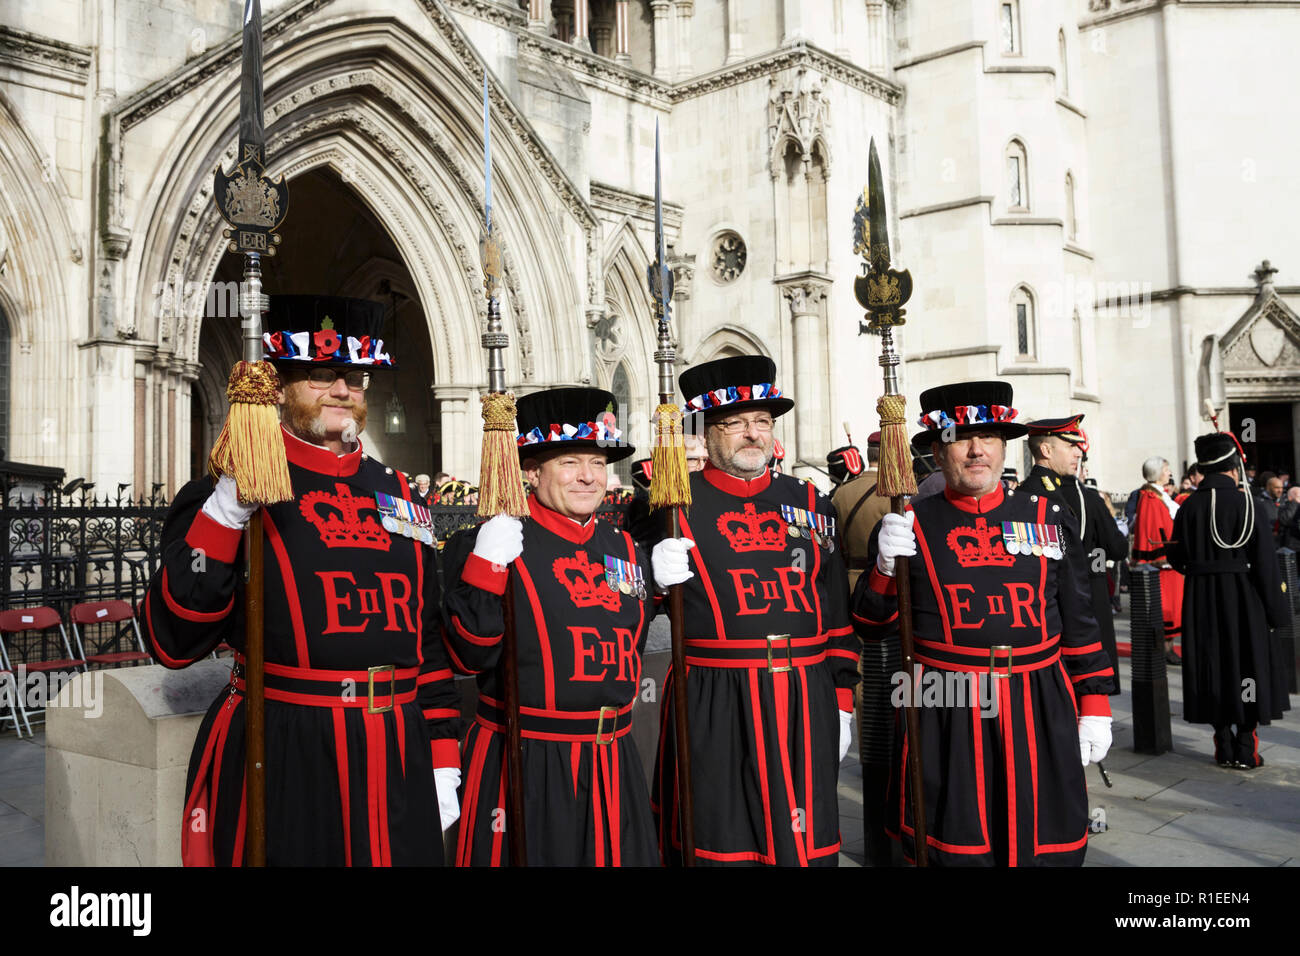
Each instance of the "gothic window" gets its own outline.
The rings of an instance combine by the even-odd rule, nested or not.
[[[715,280],[721,284],[727,284],[738,278],[743,271],[747,261],[747,250],[743,240],[736,232],[726,231],[717,236],[714,243],[711,259],[711,272]]]
[[[1075,198],[1075,186],[1072,174],[1067,171],[1065,178],[1065,205],[1066,211],[1065,222],[1067,239],[1073,242],[1078,239]]]
[[[1058,57],[1059,61],[1058,76],[1061,96],[1069,96],[1069,86],[1066,39],[1064,31],[1062,28],[1058,33]]]
[[[1023,285],[1018,287],[1013,294],[1012,301],[1014,328],[1014,338],[1016,345],[1016,358],[1021,361],[1032,360],[1036,357],[1036,337],[1034,299],[1029,289]]]
[[[1012,140],[1008,145],[1005,152],[1007,174],[1008,206],[1011,211],[1027,212],[1029,208],[1027,164],[1027,154],[1024,145],[1018,140]]]
[[[1017,55],[1021,53],[1021,42],[1019,18],[1018,0],[1011,0],[1011,2],[1003,2],[999,4],[1000,49],[1003,54]]]

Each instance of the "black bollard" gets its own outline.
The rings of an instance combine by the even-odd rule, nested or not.
[[[1131,643],[1131,687],[1133,720],[1134,752],[1157,754],[1172,750],[1168,681],[1165,658],[1165,639],[1158,568],[1146,564],[1133,567],[1130,574]]]
[[[1281,664],[1287,676],[1287,688],[1289,693],[1297,693],[1296,646],[1295,640],[1297,625],[1300,621],[1300,593],[1297,593],[1297,557],[1295,552],[1288,548],[1282,548],[1277,551],[1279,565],[1288,600],[1287,605],[1290,612],[1289,618],[1282,626],[1275,629],[1273,634]]]
[[[886,814],[886,792],[893,761],[895,728],[898,712],[892,705],[893,675],[902,671],[898,636],[894,635],[883,640],[864,642],[860,660],[861,683],[859,714],[859,751],[863,776],[864,829],[864,855],[868,866],[887,867],[891,865],[894,843],[885,832]]]

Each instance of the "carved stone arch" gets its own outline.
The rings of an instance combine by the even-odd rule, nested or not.
[[[731,354],[772,356],[772,352],[763,341],[747,329],[740,326],[729,324],[713,328],[690,352],[685,365],[696,365]]]
[[[71,227],[67,209],[68,198],[60,174],[29,133],[12,103],[0,92],[0,305],[9,323],[11,372],[10,407],[15,410],[47,409],[44,419],[31,414],[13,416],[5,454],[12,460],[80,468],[84,433],[70,426],[71,412],[80,402],[81,377],[76,370],[80,356],[73,344],[90,336],[91,330],[74,318],[86,315],[77,300],[86,290],[69,288],[67,263],[82,264],[84,255]],[[66,403],[50,403],[41,397],[56,389],[65,391],[70,387],[75,391]]]
[[[615,228],[605,242],[602,256],[605,295],[608,308],[599,321],[606,324],[616,315],[621,348],[602,354],[599,341],[595,343],[598,362],[597,376],[602,388],[611,389],[614,371],[621,364],[627,373],[631,402],[624,418],[630,441],[647,445],[651,438],[648,423],[658,400],[657,381],[654,375],[653,354],[656,347],[656,336],[652,305],[646,285],[646,272],[650,262],[631,220],[625,217]],[[592,329],[597,336],[601,333],[599,324]]]
[[[469,305],[440,304],[438,315],[484,315],[476,245],[482,208],[482,178],[476,168],[481,132],[479,82],[466,74],[463,51],[449,52],[395,20],[367,22],[363,31],[333,22],[295,34],[272,52],[267,64],[268,146],[273,172],[284,170],[290,143],[333,133],[351,149],[338,148],[380,179],[414,221],[409,230],[427,246],[450,241],[462,281]],[[503,241],[506,276],[503,312],[514,321],[518,379],[576,377],[573,356],[584,356],[580,322],[563,320],[581,315],[591,299],[581,291],[581,264],[567,261],[573,239],[589,233],[595,217],[579,200],[576,206],[551,169],[538,170],[539,145],[519,116],[494,113],[494,222]],[[153,216],[136,260],[130,297],[145,314],[155,311],[153,285],[170,290],[205,273],[191,264],[196,258],[209,266],[205,238],[220,231],[210,192],[211,169],[220,161],[229,164],[233,151],[239,66],[233,60],[206,92],[203,105],[179,125],[140,206]],[[151,335],[165,352],[192,347],[193,329],[186,329],[187,311],[163,300],[163,314]],[[462,346],[436,342],[439,355],[459,355],[459,366],[442,380],[471,384],[483,379],[481,352]],[[558,188],[573,218],[551,216]],[[532,314],[551,325],[539,335],[529,325]],[[376,209],[380,221],[392,223],[392,214]],[[349,137],[340,127],[350,124],[359,135]],[[548,344],[540,353],[533,348],[534,339]]]

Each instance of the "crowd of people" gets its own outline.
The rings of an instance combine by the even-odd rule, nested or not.
[[[474,496],[450,475],[407,477],[366,454],[361,442],[368,374],[320,343],[374,334],[383,312],[336,299],[277,318],[309,348],[275,358],[282,378],[282,433],[295,499],[258,509],[243,502],[231,477],[191,482],[177,497],[163,531],[163,560],[144,601],[145,640],[166,667],[187,667],[225,641],[237,651],[231,681],[202,721],[187,780],[182,856],[189,865],[240,865],[245,859],[245,640],[241,625],[242,541],[255,511],[263,528],[268,862],[274,864],[383,865],[444,863],[443,832],[458,826],[453,861],[461,865],[673,865],[835,866],[840,851],[838,776],[858,712],[863,737],[887,754],[885,773],[864,779],[864,801],[907,858],[943,865],[1080,865],[1088,847],[1088,799],[1082,771],[1108,753],[1118,666],[1105,568],[1130,550],[1101,496],[1079,476],[1088,441],[1078,416],[1027,419],[1004,382],[961,382],[922,392],[915,468],[931,471],[907,503],[878,494],[879,447],[841,446],[826,457],[836,494],[780,471],[775,421],[793,408],[766,356],[732,356],[681,373],[682,406],[696,419],[688,449],[690,508],[678,515],[679,536],[647,502],[653,460],[636,459],[625,530],[596,517],[617,487],[609,466],[632,457],[612,394],[593,388],[546,388],[517,400],[518,467],[529,491],[527,519],[500,514],[455,533],[440,553],[416,505]],[[1148,460],[1134,510],[1131,556],[1187,581],[1170,628],[1183,625],[1187,718],[1214,726],[1217,761],[1230,768],[1259,766],[1257,726],[1280,716],[1288,701],[1269,644],[1284,607],[1264,506],[1234,491],[1244,456],[1215,434],[1196,439],[1201,485],[1180,508],[1166,490],[1167,462]],[[661,695],[654,775],[647,782],[630,728],[650,621],[679,596],[686,671],[669,673]],[[943,678],[913,692],[917,721],[910,731],[891,698],[886,722],[857,685],[883,686],[904,618],[911,623],[920,673]],[[1009,441],[1027,436],[1035,466],[1013,490],[1002,481]],[[466,731],[453,673],[475,677],[478,697]],[[693,807],[680,799],[687,765],[677,732],[679,698],[690,759]],[[1246,704],[1232,689],[1244,677],[1265,687]],[[510,681],[518,683],[517,713],[506,703]],[[919,751],[919,778],[904,772]],[[906,574],[911,608],[898,600]]]

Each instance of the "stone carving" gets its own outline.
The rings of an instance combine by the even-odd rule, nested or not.
[[[813,282],[800,282],[781,286],[782,294],[789,304],[792,316],[815,314],[818,310],[820,305],[825,298],[828,290],[825,284]]]
[[[815,147],[821,159],[825,177],[829,178],[830,160],[825,134],[829,126],[829,102],[825,92],[825,82],[819,75],[809,73],[806,67],[798,67],[792,81],[780,82],[775,74],[769,78],[768,121],[771,175],[775,179],[782,175],[788,142],[794,142],[806,166],[810,161]]]

